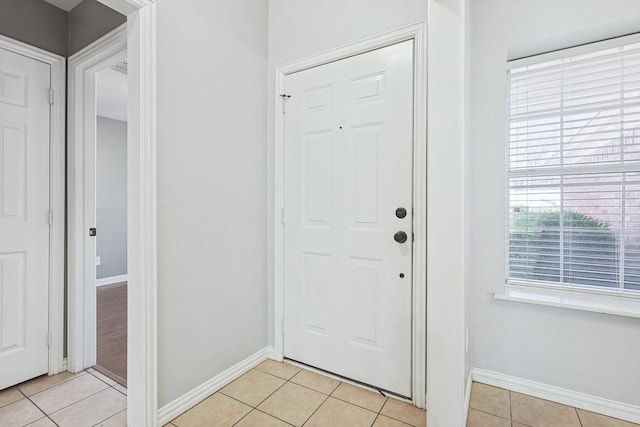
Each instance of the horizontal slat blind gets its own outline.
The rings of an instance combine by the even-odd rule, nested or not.
[[[640,41],[628,44],[550,61],[530,62],[528,66],[512,67],[508,73],[507,204],[508,208],[507,253],[507,279],[570,285],[584,285],[640,291]]]

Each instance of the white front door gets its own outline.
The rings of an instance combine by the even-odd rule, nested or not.
[[[286,94],[292,96],[286,103],[285,126],[285,168],[284,353],[285,357],[408,397],[411,393],[412,245],[413,48],[413,41],[401,43],[289,75],[285,79]]]
[[[49,100],[50,78],[50,65],[0,48],[0,389],[4,388],[48,372],[48,300],[49,278],[49,189],[50,109]]]

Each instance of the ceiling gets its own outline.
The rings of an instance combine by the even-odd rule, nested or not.
[[[97,115],[126,122],[127,120],[127,104],[128,94],[127,75],[109,68],[97,72]]]
[[[68,12],[69,11],[71,10],[80,3],[83,1],[81,0],[44,0],[44,1],[53,5]]]

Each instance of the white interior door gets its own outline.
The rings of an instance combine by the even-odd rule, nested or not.
[[[292,97],[286,103],[285,126],[285,167],[284,356],[289,358],[406,396],[411,396],[412,241],[413,41],[401,43],[289,75],[285,79],[286,93]],[[406,210],[406,215],[395,211],[400,208]],[[405,233],[407,240],[402,242],[401,233]]]
[[[48,372],[48,328],[49,252],[49,184],[50,112],[49,98],[50,80],[50,65],[0,48],[0,389]]]

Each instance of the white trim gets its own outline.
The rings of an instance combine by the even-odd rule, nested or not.
[[[127,39],[129,96],[128,103],[128,237],[128,248],[129,282],[134,286],[128,286],[128,370],[127,425],[156,427],[158,414],[157,369],[157,272],[156,169],[157,165],[156,150],[157,141],[156,128],[157,69],[155,0],[100,0],[106,5],[116,10],[127,13]]]
[[[50,85],[54,92],[55,100],[50,110],[50,209],[54,215],[54,221],[50,228],[49,263],[48,327],[52,337],[52,343],[49,349],[48,362],[48,374],[53,375],[64,371],[64,263],[65,249],[64,244],[65,234],[65,134],[66,98],[66,61],[63,57],[12,39],[4,36],[0,35],[0,47],[50,65]]]
[[[132,6],[141,9],[128,15],[128,80],[129,88],[128,121],[128,272],[129,279],[128,294],[128,353],[127,357],[128,375],[128,387],[127,424],[133,426],[156,426],[158,417],[157,282],[157,147],[156,121],[157,78],[156,23],[156,5],[151,1],[128,0]]]
[[[280,219],[280,213],[284,206],[284,120],[281,111],[279,94],[283,93],[285,75],[297,72],[408,40],[414,40],[414,149],[413,194],[414,220],[413,227],[415,238],[413,250],[413,269],[412,366],[412,399],[415,406],[424,408],[426,404],[426,288],[426,206],[427,172],[426,168],[427,138],[427,77],[426,22],[419,22],[383,34],[276,67],[275,98],[275,184],[275,220],[274,224],[275,284],[275,359],[282,362],[284,353],[283,337],[284,301],[284,229]]]
[[[469,410],[471,394],[473,381],[473,373],[472,369],[470,369],[467,376],[466,387],[465,392],[464,411],[464,415],[463,419],[465,423],[468,418],[468,414]]]
[[[95,227],[95,209],[96,95],[96,73],[100,70],[108,67],[125,55],[127,44],[127,25],[125,23],[69,58],[69,104],[68,127],[69,131],[67,152],[68,160],[68,258],[68,346],[69,371],[79,372],[96,364],[96,293],[95,238],[88,235],[88,227]]]
[[[525,284],[509,282],[505,286],[505,292],[501,294],[494,294],[494,299],[527,303],[596,312],[636,318],[640,318],[640,294],[633,294],[624,291],[614,292],[604,289],[587,289],[583,287],[568,287],[564,288],[559,286],[527,283]]]
[[[108,285],[115,284],[128,281],[128,276],[126,273],[125,275],[121,275],[102,278],[96,280],[96,287],[98,287]]]
[[[265,347],[247,358],[178,398],[159,409],[158,414],[159,425],[164,425],[196,405],[257,365],[271,356],[274,351],[273,347]]]
[[[554,386],[482,369],[472,368],[471,373],[473,381],[521,393],[585,410],[635,423],[640,423],[640,406],[631,405]]]

